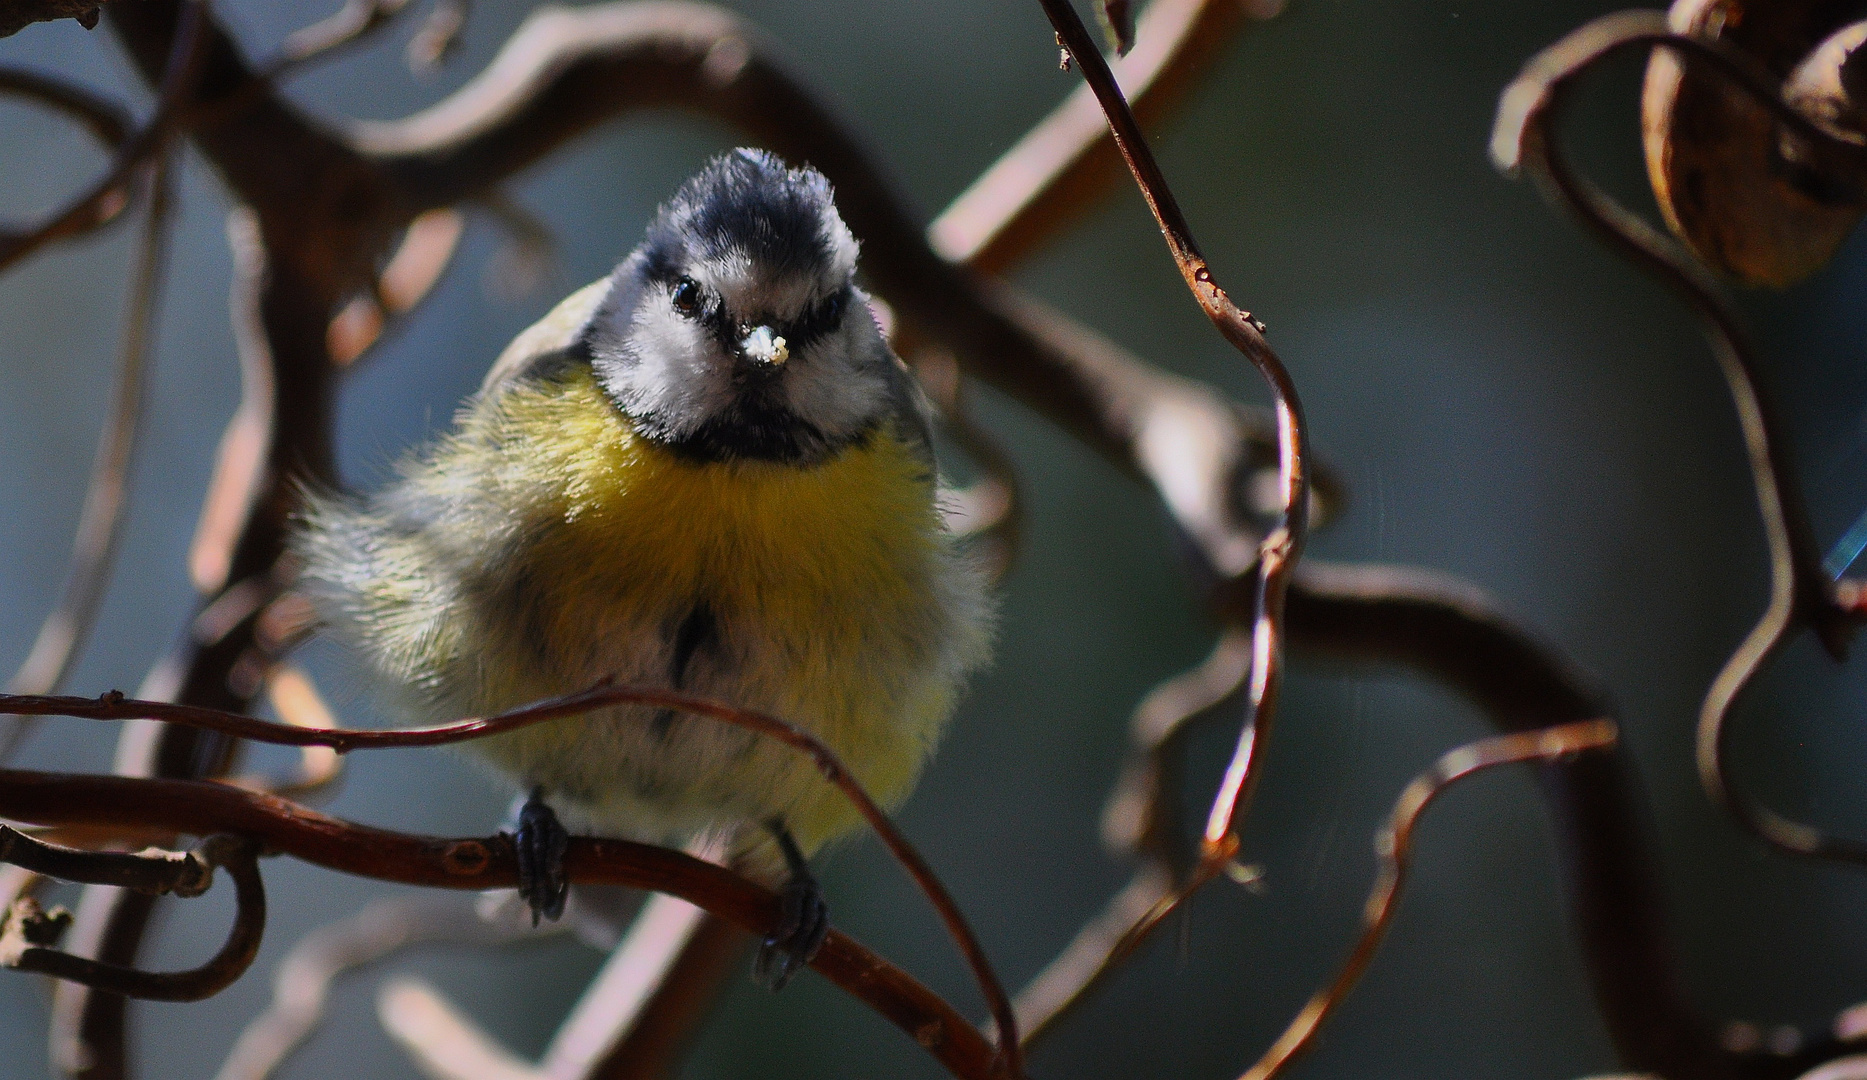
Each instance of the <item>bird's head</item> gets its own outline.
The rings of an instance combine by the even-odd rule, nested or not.
[[[644,242],[618,267],[609,298],[599,313],[592,345],[596,368],[609,395],[643,435],[690,457],[706,460],[751,459],[801,461],[821,459],[867,430],[888,407],[888,367],[895,363],[867,306],[867,297],[853,284],[858,245],[834,207],[829,180],[810,168],[793,169],[763,150],[740,149],[716,158],[681,188],[650,224]]]

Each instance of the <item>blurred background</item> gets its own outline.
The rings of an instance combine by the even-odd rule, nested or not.
[[[1530,54],[1611,3],[1294,0],[1279,17],[1246,28],[1156,143],[1220,281],[1264,321],[1305,397],[1316,451],[1347,480],[1350,508],[1310,548],[1311,557],[1417,563],[1476,581],[1611,688],[1655,815],[1684,981],[1707,1015],[1815,1029],[1867,994],[1867,879],[1769,856],[1708,807],[1692,779],[1690,733],[1700,692],[1763,605],[1763,549],[1730,404],[1694,325],[1670,296],[1602,251],[1483,154],[1497,93]],[[1122,757],[1130,708],[1154,683],[1200,660],[1212,639],[1151,496],[1026,410],[980,389],[977,414],[1012,449],[1028,494],[1026,544],[1008,581],[997,666],[979,682],[901,822],[956,894],[1009,984],[1023,984],[1127,878],[1097,841],[1100,808]],[[1033,1077],[1223,1078],[1250,1064],[1345,955],[1375,866],[1369,838],[1409,776],[1485,727],[1452,695],[1396,671],[1317,664],[1298,656],[1242,857],[1266,869],[1261,894],[1220,882],[1040,1048]],[[1504,770],[1465,783],[1429,812],[1400,916],[1363,983],[1292,1077],[1559,1078],[1609,1070],[1614,1062],[1570,943],[1545,815],[1529,772]],[[501,234],[481,218],[426,307],[348,379],[339,421],[345,480],[371,486],[401,452],[438,430],[510,336],[631,249],[658,201],[735,134],[693,117],[654,113],[610,124],[522,177],[512,195],[556,235],[556,263],[544,285],[516,299],[488,285]],[[1037,4],[1024,0],[731,0],[787,47],[797,68],[849,115],[911,203],[931,217],[1072,88]],[[56,593],[107,395],[134,226],[46,250],[0,281],[0,668],[21,659]],[[178,636],[193,603],[184,558],[220,430],[237,398],[223,190],[194,157],[183,165],[179,216],[131,523],[104,616],[69,691],[131,690]],[[1866,242],[1857,237],[1829,270],[1789,293],[1743,297],[1790,425],[1824,547],[1867,506]],[[1259,381],[1191,304],[1137,194],[1127,186],[1015,275],[1018,283],[1161,366],[1260,402]],[[1837,669],[1804,640],[1738,713],[1739,780],[1782,810],[1843,833],[1867,834],[1862,665]],[[686,1071],[689,1078],[937,1077],[939,1068],[898,1031],[812,974],[774,997],[739,979]],[[210,1077],[242,1025],[266,1005],[271,968],[302,933],[352,913],[390,888],[276,859],[265,866],[275,911],[258,966],[231,990],[199,1006],[136,1005],[134,1049],[146,1077]],[[488,951],[432,949],[402,957],[517,1053],[535,1057],[602,957],[564,938]],[[899,869],[866,837],[821,860],[835,922],[975,1015],[983,1011],[955,951]],[[519,4],[479,5],[460,51],[433,79],[410,77],[401,53],[420,16],[292,81],[288,95],[316,116],[397,117],[440,97],[483,66],[525,13]],[[502,821],[509,793],[463,760],[435,750],[355,755],[330,813],[419,833],[484,834]],[[19,219],[57,205],[104,164],[91,142],[51,114],[0,100],[0,214]],[[1593,78],[1569,132],[1578,156],[1616,191],[1649,210],[1638,155],[1638,62]],[[415,1073],[375,1022],[375,974],[340,984],[329,1025],[281,1075],[364,1080]],[[111,35],[60,21],[0,41],[0,63],[51,70],[146,110],[148,101]],[[0,1078],[44,1076],[45,985],[0,976]],[[217,947],[231,906],[221,894],[165,907],[147,959],[187,967]],[[32,768],[107,769],[113,729],[63,720],[44,727],[19,760]],[[334,6],[222,0],[216,13],[255,57]],[[342,653],[314,644],[305,659],[346,722],[377,720]],[[1193,743],[1192,800],[1203,803],[1234,735],[1220,729]]]

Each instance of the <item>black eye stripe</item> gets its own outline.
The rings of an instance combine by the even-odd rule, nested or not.
[[[757,320],[748,321],[729,313],[721,297],[689,275],[677,275],[665,272],[654,274],[668,291],[669,301],[679,315],[702,324],[729,350],[737,348],[739,342]],[[788,347],[794,350],[801,349],[837,331],[856,303],[853,286],[847,285],[788,323],[772,325],[774,332],[785,339]],[[692,290],[691,307],[683,304],[683,293]]]
[[[788,345],[791,349],[800,349],[836,331],[841,325],[853,301],[853,290],[846,286],[843,290],[820,302],[813,308],[781,329]]]

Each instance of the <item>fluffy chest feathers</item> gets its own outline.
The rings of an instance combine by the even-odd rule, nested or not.
[[[859,656],[873,662],[931,648],[937,545],[940,533],[928,465],[909,445],[880,430],[826,462],[807,468],[767,462],[692,463],[637,437],[588,379],[576,379],[553,394],[518,392],[498,409],[506,455],[521,447],[527,481],[508,489],[515,530],[502,558],[489,563],[474,586],[492,606],[510,605],[511,630],[538,644],[555,665],[587,668],[640,667],[642,648],[624,640],[645,632],[673,647],[684,626],[727,660],[775,648],[806,672],[812,663],[833,663]],[[541,490],[535,481],[539,468],[553,479]],[[693,613],[712,626],[694,630]]]
[[[462,412],[455,431],[404,467],[402,479],[363,504],[316,503],[301,549],[325,614],[424,720],[502,710],[537,698],[580,690],[603,678],[679,689],[782,716],[824,738],[878,798],[892,802],[905,794],[950,711],[960,679],[984,659],[990,612],[984,582],[943,530],[933,499],[932,468],[920,449],[883,425],[827,460],[807,467],[760,461],[696,463],[640,437],[607,399],[587,367],[484,396]],[[626,707],[524,729],[471,747],[528,785],[541,784],[589,822],[612,831],[661,837],[721,822],[784,817],[808,849],[855,824],[855,817],[802,756],[709,721]]]

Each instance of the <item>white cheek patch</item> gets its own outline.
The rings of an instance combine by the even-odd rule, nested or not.
[[[785,401],[791,411],[831,437],[856,434],[887,409],[889,385],[884,374],[893,361],[872,320],[860,317],[860,309],[855,307],[836,332],[813,343],[787,367],[784,376]]]
[[[624,362],[605,371],[605,383],[626,411],[639,418],[652,417],[668,436],[686,435],[733,402],[732,361],[703,327],[675,312],[670,306],[652,301],[642,304],[629,324],[615,336],[624,342]]]

